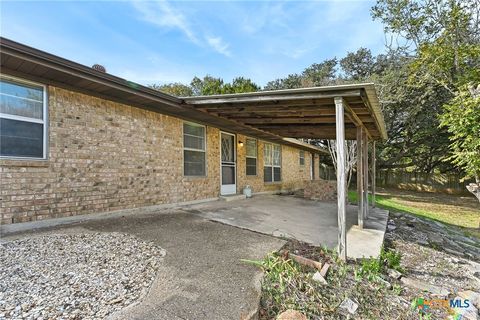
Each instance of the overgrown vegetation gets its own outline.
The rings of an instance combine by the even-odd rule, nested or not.
[[[337,319],[346,316],[338,307],[346,297],[351,299],[360,305],[354,317],[369,319],[380,319],[386,314],[405,314],[399,319],[408,319],[410,312],[405,313],[405,307],[396,296],[400,293],[399,287],[395,285],[391,288],[386,284],[384,272],[390,267],[400,268],[400,255],[390,250],[385,251],[379,259],[366,259],[361,263],[345,263],[339,260],[335,252],[322,248],[307,246],[308,248],[306,256],[324,262],[328,262],[331,266],[326,279],[329,284],[322,284],[312,279],[315,269],[303,266],[290,259],[286,259],[277,253],[269,254],[265,259],[258,261],[252,261],[244,260],[244,262],[256,265],[264,271],[264,278],[262,284],[262,293],[260,319],[271,319],[280,313],[288,309],[297,310],[312,318]]]

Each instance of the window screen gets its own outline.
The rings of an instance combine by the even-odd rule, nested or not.
[[[46,158],[46,122],[45,88],[40,85],[35,85],[18,80],[7,78],[0,78],[0,157],[36,158],[41,159]]]
[[[264,182],[276,182],[281,181],[281,146],[279,145],[265,144],[264,149]]]
[[[306,165],[305,164],[305,151],[301,150],[299,152],[299,164],[302,166]]]
[[[205,127],[200,125],[188,123],[184,123],[183,129],[184,143],[184,176],[206,176],[206,171],[205,134]]]
[[[246,175],[257,175],[257,141],[254,139],[247,139],[246,142]]]

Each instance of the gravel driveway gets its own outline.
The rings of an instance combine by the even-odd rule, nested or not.
[[[247,317],[258,308],[260,271],[253,266],[242,263],[239,259],[260,259],[270,252],[279,249],[285,242],[279,239],[210,221],[179,209],[166,209],[153,214],[140,214],[99,220],[95,220],[2,236],[2,241],[19,240],[2,245],[37,253],[35,260],[42,263],[27,262],[27,255],[10,251],[8,266],[2,264],[1,269],[23,268],[13,287],[18,297],[38,294],[34,290],[24,290],[30,286],[43,289],[47,294],[38,293],[47,301],[56,301],[61,297],[67,297],[68,304],[54,303],[51,309],[65,314],[65,318],[74,318],[78,312],[88,312],[77,318],[103,319],[238,319]],[[89,260],[85,263],[74,264],[64,263],[55,264],[54,261],[62,260],[62,251],[76,251],[70,259],[80,259],[83,251],[88,252]],[[124,288],[118,282],[134,280],[132,290],[125,293],[122,300],[118,301]],[[30,268],[30,263],[34,266],[36,276],[29,281],[25,269]],[[50,263],[42,259],[43,251],[37,248],[44,248],[53,258]],[[11,286],[3,277],[0,281],[0,291]],[[112,263],[102,269],[97,266],[105,258]],[[82,311],[73,312],[72,306],[81,306],[84,301]],[[66,250],[60,250],[54,245],[55,241],[60,242]],[[45,279],[38,274],[52,266],[52,270],[45,273]],[[20,311],[17,304],[13,310],[16,316]],[[143,297],[141,287],[149,289]],[[77,288],[83,295],[74,296]],[[32,304],[29,310],[38,312]],[[152,272],[156,272],[156,278],[151,278]],[[162,259],[163,248],[167,254]],[[2,246],[2,255],[7,253]],[[12,298],[7,299],[10,306]],[[152,259],[153,255],[161,259]],[[99,283],[103,289],[99,291]]]
[[[155,277],[158,265],[165,254],[164,250],[151,243],[143,241],[131,235],[118,233],[81,233],[79,234],[53,234],[29,237],[0,244],[0,318],[29,319],[54,319],[58,318],[83,319],[104,318],[109,314],[133,303],[146,294]]]

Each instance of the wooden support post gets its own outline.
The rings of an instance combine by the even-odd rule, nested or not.
[[[372,197],[371,201],[372,203],[372,207],[375,207],[375,203],[376,185],[376,146],[375,141],[373,141],[372,146],[372,187],[371,185],[372,193]]]
[[[368,181],[369,183],[368,176],[368,137],[366,133],[363,136],[363,167],[364,169],[363,174],[363,178],[364,186],[363,184],[364,203],[363,207],[364,211],[364,219],[368,219],[369,202],[368,199]]]
[[[358,224],[360,228],[363,228],[364,220],[363,218],[364,214],[364,207],[363,209],[364,204],[363,183],[363,148],[362,146],[364,130],[362,126],[358,126],[357,129],[357,186],[357,190],[358,212]]]
[[[345,161],[345,131],[344,108],[344,102],[342,97],[335,97],[334,99],[336,110],[336,138],[337,168],[337,191],[338,213],[338,225],[339,229],[338,238],[338,249],[339,257],[346,262],[347,257],[346,240],[346,177],[345,170],[346,166]]]

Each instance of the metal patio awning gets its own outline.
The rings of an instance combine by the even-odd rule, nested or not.
[[[371,140],[386,139],[387,135],[384,120],[380,108],[374,85],[371,83],[332,86],[248,93],[219,95],[182,98],[186,104],[192,106],[197,110],[250,127],[284,137],[299,138],[336,139],[336,114],[334,98],[343,98],[345,107],[345,139],[356,140],[356,127],[363,127]]]

